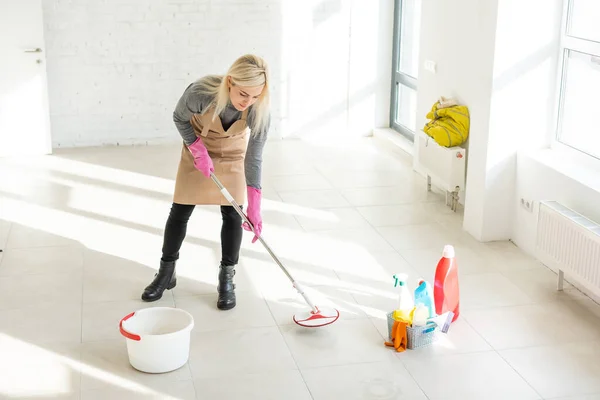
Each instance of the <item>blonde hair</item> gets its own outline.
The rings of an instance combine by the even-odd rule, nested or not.
[[[238,58],[231,66],[225,75],[210,75],[200,79],[195,86],[195,92],[210,96],[215,109],[213,120],[225,109],[230,101],[227,76],[231,77],[231,84],[238,86],[253,87],[265,85],[257,101],[251,106],[250,111],[252,123],[251,129],[253,134],[263,132],[269,124],[270,112],[269,73],[267,64],[262,58],[255,55],[248,54]]]

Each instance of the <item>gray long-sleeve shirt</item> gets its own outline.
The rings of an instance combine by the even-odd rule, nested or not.
[[[173,114],[173,120],[185,144],[190,146],[197,138],[190,121],[193,114],[201,114],[211,103],[213,99],[206,95],[201,94],[194,90],[196,83],[192,83],[186,89],[177,104]],[[261,190],[262,154],[267,138],[267,131],[270,125],[270,119],[269,123],[263,132],[252,132],[249,139],[244,163],[245,167],[245,175],[247,185]],[[224,129],[227,130],[233,123],[241,118],[242,113],[230,104],[223,110],[220,116],[221,121]],[[252,118],[253,114],[249,112],[247,121],[249,126],[252,126]]]

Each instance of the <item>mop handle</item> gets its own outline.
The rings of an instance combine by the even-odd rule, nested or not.
[[[279,259],[274,253],[262,237],[262,235],[257,235],[259,240],[274,260],[290,280],[297,291],[303,296],[305,300],[314,312],[318,312],[318,309],[304,291],[301,285],[297,282],[294,279]],[[250,226],[252,231],[256,236],[256,233],[252,224],[242,210],[235,200],[212,171],[211,172],[211,177],[223,195],[229,202],[246,223]]]

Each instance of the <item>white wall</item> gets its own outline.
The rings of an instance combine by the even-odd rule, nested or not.
[[[512,237],[513,241],[522,249],[533,256],[537,227],[537,215],[540,200],[554,200],[599,223],[600,217],[600,170],[595,171],[588,166],[590,173],[586,179],[574,179],[573,175],[584,176],[581,172],[582,163],[575,157],[571,158],[566,156],[558,158],[556,153],[552,149],[539,152],[524,152],[518,154],[517,183],[516,190],[517,194],[535,202],[534,211],[530,212],[521,207],[516,206],[515,210]]]
[[[552,44],[548,46],[539,46],[538,52],[532,52],[522,65],[528,69],[528,73],[521,76],[523,90],[519,93],[520,99],[513,106],[519,138],[526,141],[519,150],[516,167],[516,186],[513,206],[511,238],[523,250],[533,255],[537,228],[537,213],[540,200],[555,200],[600,224],[600,168],[597,161],[576,152],[563,152],[558,149],[539,150],[548,147],[555,130],[556,107],[555,100],[558,93],[557,78],[559,60],[556,45],[559,38],[562,0],[544,1],[544,6],[529,10],[529,15],[537,14],[536,29],[529,29],[526,20],[521,23],[521,31],[527,31],[529,37],[536,38],[542,44],[544,38],[552,37]],[[521,197],[536,204],[532,213],[519,205]]]
[[[466,189],[464,229],[481,241],[506,240],[512,238],[515,209],[520,193],[516,190],[517,164],[517,152],[547,145],[552,124],[562,4],[562,0],[457,0],[452,2],[423,2],[418,105],[418,114],[424,125],[426,113],[439,96],[454,97],[469,107],[471,118],[470,136],[466,146],[468,150],[468,165]],[[437,63],[437,74],[432,74],[422,68],[427,59]],[[417,159],[414,166],[419,169]]]
[[[349,67],[348,98],[348,108],[349,118],[348,133],[354,136],[370,135],[373,128],[385,127],[389,126],[390,110],[393,38],[394,1],[359,0],[353,2],[351,16],[351,33]]]
[[[255,52],[267,58],[273,70],[274,90],[280,85],[281,45],[281,12],[279,0],[250,1],[134,0],[87,1],[44,0],[44,4],[53,146],[66,146],[135,143],[142,143],[147,140],[176,139],[177,134],[172,122],[172,111],[180,95],[190,82],[208,73],[224,73],[233,59],[247,52]],[[275,102],[275,113],[279,105]]]
[[[453,1],[423,1],[419,57],[420,64],[418,85],[417,126],[420,130],[427,121],[426,115],[440,96],[453,97],[469,107],[470,117],[470,137],[465,145],[468,149],[468,165],[467,200],[469,206],[465,213],[481,217],[483,211],[480,200],[484,194],[485,166],[492,87],[492,75],[495,33],[497,14],[497,0],[457,0]],[[423,69],[426,60],[434,61],[438,67],[435,74]],[[418,156],[414,161],[415,169],[420,170]]]
[[[560,28],[562,13],[562,0],[530,0],[525,2],[517,0],[499,0],[494,62],[492,96],[486,166],[487,172],[483,220],[473,222],[481,227],[482,240],[504,240],[512,237],[514,217],[519,193],[515,189],[517,174],[517,152],[548,146],[553,124],[554,97],[557,89],[557,69],[559,61]]]
[[[273,126],[271,137],[319,135],[326,137],[369,134],[372,127],[388,125],[393,17],[393,0],[310,0],[299,2],[280,0],[117,0],[90,2],[83,0],[43,0],[47,49],[53,146],[68,146],[139,143],[179,139],[172,123],[172,110],[182,92],[191,81],[210,73],[224,73],[237,56],[252,51],[266,58],[271,65],[273,96]]]

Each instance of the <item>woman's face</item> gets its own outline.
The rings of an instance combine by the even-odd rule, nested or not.
[[[238,86],[232,85],[230,81],[229,85],[230,89],[230,98],[231,102],[235,108],[239,111],[243,111],[245,110],[256,102],[262,92],[264,85],[252,87]]]

